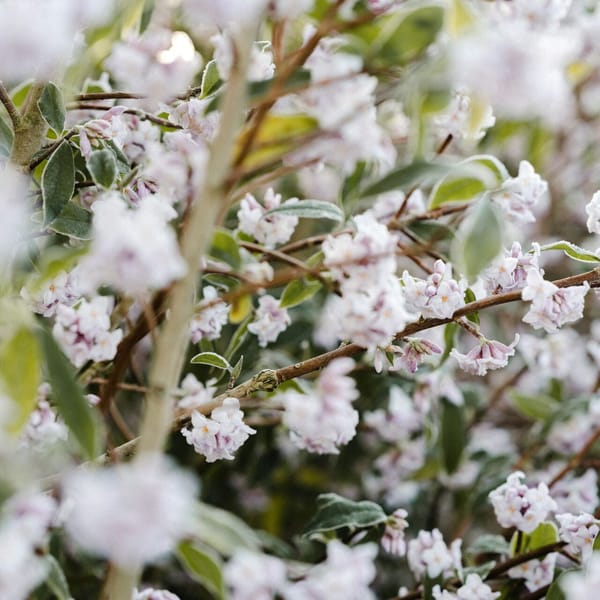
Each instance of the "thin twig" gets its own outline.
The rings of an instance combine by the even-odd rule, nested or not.
[[[0,101],[4,106],[10,118],[13,125],[13,130],[18,129],[21,123],[21,116],[17,108],[14,104],[12,100],[8,91],[2,82],[0,80]]]

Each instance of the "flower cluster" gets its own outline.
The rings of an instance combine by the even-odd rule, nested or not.
[[[291,319],[288,313],[287,309],[281,307],[279,301],[270,295],[262,295],[259,300],[259,305],[255,312],[255,318],[248,326],[248,330],[258,337],[260,347],[266,347],[268,343],[276,341],[278,337],[291,323]]]
[[[203,289],[203,299],[199,304],[196,312],[190,323],[190,338],[193,343],[198,343],[201,339],[214,340],[220,337],[223,326],[227,324],[229,315],[230,307],[228,304],[218,298],[218,291],[212,286],[205,286]]]
[[[449,575],[456,569],[461,569],[461,546],[462,540],[458,539],[452,542],[450,549],[446,544],[441,533],[437,528],[430,531],[419,530],[417,537],[409,541],[407,555],[409,568],[417,579],[422,579],[425,575],[433,580],[441,575],[445,577]]]

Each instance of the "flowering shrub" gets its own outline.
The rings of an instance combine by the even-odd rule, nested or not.
[[[600,8],[595,0],[94,0],[0,0],[0,599],[182,600],[204,598],[311,600],[596,599],[600,565],[598,476],[600,428],[600,253],[599,96]]]

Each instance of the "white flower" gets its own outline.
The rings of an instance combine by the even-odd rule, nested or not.
[[[243,549],[236,551],[224,568],[224,577],[230,592],[230,600],[272,600],[277,593],[283,589],[287,581],[285,563],[278,558]]]
[[[452,278],[452,264],[438,260],[434,263],[433,272],[426,280],[411,277],[407,270],[403,272],[402,279],[404,286],[407,309],[419,313],[425,318],[449,318],[460,308],[465,305],[464,294],[467,284],[463,279],[457,281]]]
[[[255,318],[248,326],[248,330],[257,336],[261,347],[266,347],[267,344],[275,341],[281,332],[285,331],[291,322],[288,312],[285,308],[281,308],[278,300],[269,295],[264,295],[259,300],[259,305],[255,312]]]
[[[543,28],[558,24],[568,13],[573,1],[574,0],[513,0],[508,7],[506,3],[500,3],[495,5],[496,10],[506,18],[519,19],[525,24],[531,27],[538,27]]]
[[[132,600],[179,600],[179,597],[172,593],[166,590],[159,590],[152,588],[148,588],[141,591],[135,590],[133,595]]]
[[[68,273],[61,271],[57,276],[50,280],[46,281],[37,289],[22,288],[20,295],[32,305],[34,312],[41,314],[46,317],[50,317],[54,315],[59,304],[70,306],[78,299],[80,295],[77,288],[77,278],[75,272]]]
[[[455,540],[449,549],[445,543],[441,533],[437,528],[430,531],[420,530],[416,538],[409,541],[407,555],[409,567],[416,578],[421,579],[425,574],[433,579],[441,575],[447,576],[451,574],[454,569],[460,568],[461,559],[460,554],[461,540]]]
[[[189,532],[196,487],[194,480],[160,456],[152,456],[108,468],[81,470],[73,473],[66,478],[63,489],[65,499],[73,505],[66,519],[66,530],[73,540],[87,552],[105,557],[124,568],[133,568],[155,560],[172,550],[177,542]]]
[[[584,298],[590,287],[586,281],[583,285],[564,288],[559,288],[551,282],[544,280],[539,271],[532,269],[527,276],[527,283],[522,293],[522,299],[531,301],[530,309],[522,320],[537,329],[542,328],[550,333],[555,331],[564,324],[578,320],[583,317]]]
[[[440,131],[441,135],[445,137],[449,135],[456,139],[461,139],[480,140],[485,134],[485,130],[491,127],[495,124],[495,118],[491,107],[486,105],[484,114],[479,118],[478,122],[473,122],[473,112],[471,108],[472,100],[470,96],[463,90],[456,90],[453,94],[450,104],[446,107],[445,111],[434,118],[434,124]]]
[[[481,277],[484,281],[487,292],[491,294],[496,294],[510,291],[524,287],[526,284],[527,273],[531,270],[539,270],[538,263],[538,252],[522,254],[521,246],[518,242],[514,242],[510,250],[505,250],[504,255],[497,259],[481,273]]]
[[[509,357],[513,356],[515,352],[514,348],[519,340],[519,334],[515,334],[515,338],[512,343],[508,346],[498,341],[481,338],[478,344],[465,355],[460,353],[455,349],[451,351],[450,355],[454,357],[458,362],[460,368],[464,371],[471,374],[481,376],[485,375],[487,371],[505,367],[508,363]]]
[[[338,358],[331,362],[322,372],[317,381],[314,391],[304,394],[292,391],[285,392],[279,396],[284,406],[283,423],[290,429],[292,442],[299,448],[321,454],[326,453],[335,454],[339,453],[339,446],[347,444],[355,435],[358,422],[358,414],[351,404],[358,396],[354,380],[346,375],[356,366],[351,358]]]
[[[503,211],[509,219],[521,224],[531,223],[536,220],[532,211],[548,188],[547,182],[540,177],[528,161],[520,161],[518,176],[506,180],[502,185],[499,191],[492,194],[491,198]]]
[[[521,578],[525,580],[525,585],[529,591],[533,591],[537,590],[551,583],[554,577],[554,572],[557,555],[557,553],[550,553],[542,560],[535,559],[528,561],[510,569],[508,572],[509,577],[515,579]]]
[[[31,413],[27,422],[21,434],[22,444],[35,450],[44,451],[49,446],[59,441],[66,440],[68,436],[68,430],[62,419],[60,419],[47,401],[43,399],[38,401],[36,409]]]
[[[389,516],[386,525],[381,541],[381,545],[387,553],[403,557],[406,553],[406,544],[404,531],[409,525],[405,518],[409,515],[405,509],[398,509]]]
[[[434,600],[494,600],[500,596],[501,592],[493,592],[491,588],[485,583],[478,574],[472,573],[467,576],[465,583],[453,593],[440,589],[439,585],[434,586],[433,591],[433,596]]]
[[[115,44],[110,55],[104,63],[121,88],[134,90],[147,96],[153,100],[168,100],[186,89],[199,69],[201,64],[199,56],[195,51],[192,40],[182,31],[172,31],[165,29],[150,29],[141,37],[130,37]]]
[[[93,288],[101,284],[110,285],[125,293],[136,295],[152,290],[161,289],[176,279],[182,277],[186,270],[186,265],[180,254],[175,233],[165,220],[158,207],[151,203],[144,202],[135,210],[128,209],[124,201],[117,194],[108,194],[94,203],[94,236],[90,252],[81,262],[79,271],[82,279],[84,272],[87,286]]]
[[[221,459],[232,460],[236,457],[232,454],[243,445],[251,434],[257,433],[243,422],[243,413],[239,408],[239,400],[235,398],[226,398],[221,406],[214,409],[209,418],[197,411],[193,412],[191,416],[191,427],[182,429],[181,433],[189,444],[194,446],[195,451],[205,456],[207,462],[211,463]]]
[[[593,196],[590,202],[586,205],[585,209],[588,216],[586,224],[589,232],[592,233],[600,234],[600,191],[597,191]]]
[[[260,41],[262,42],[255,42],[252,48],[251,53],[250,63],[248,67],[247,77],[249,81],[259,81],[272,78],[275,71],[275,67],[270,42]],[[233,64],[235,53],[234,43],[228,31],[214,35],[209,39],[215,48],[214,59],[216,63],[219,75],[223,81],[228,81]]]
[[[239,230],[251,236],[267,247],[272,248],[279,244],[287,242],[291,237],[298,223],[298,217],[287,215],[275,214],[263,217],[267,211],[281,206],[281,195],[276,193],[270,187],[264,195],[264,206],[259,203],[253,195],[247,194],[242,200],[237,214],[239,222]],[[283,203],[284,206],[298,202],[297,198],[292,198]]]
[[[403,370],[410,373],[415,373],[420,365],[426,358],[435,354],[442,354],[442,349],[438,345],[424,338],[406,338],[406,343],[400,352],[394,352],[394,356],[393,365],[389,371],[396,371]]]
[[[534,488],[527,487],[522,481],[525,477],[524,473],[517,471],[509,475],[506,482],[491,492],[488,497],[493,506],[499,524],[504,528],[514,527],[525,533],[531,533],[539,524],[545,520],[550,512],[557,510],[557,505],[550,495],[547,485],[543,482]]]
[[[412,400],[403,389],[397,386],[393,386],[390,390],[388,409],[386,410],[380,408],[374,411],[368,411],[363,414],[363,423],[375,431],[384,440],[390,442],[396,442],[409,439],[411,434],[417,431],[422,427],[423,423],[422,417],[416,409]]]
[[[214,340],[220,337],[223,326],[227,324],[230,310],[230,305],[219,299],[217,290],[212,286],[207,286],[203,288],[203,301],[199,304],[196,312],[190,323],[190,336],[193,343],[197,343],[203,339]]]
[[[9,262],[21,249],[19,245],[28,228],[27,193],[27,179],[8,163],[4,165],[0,164],[0,209],[2,216],[0,224],[0,277],[5,264]],[[0,3],[0,19],[2,18],[1,12],[6,3]]]
[[[188,373],[182,381],[180,388],[182,395],[177,404],[178,408],[187,410],[200,407],[205,404],[211,401],[214,395],[216,388],[216,379],[211,379],[204,384],[197,379],[192,373]]]
[[[112,297],[106,296],[96,296],[90,302],[82,298],[75,307],[58,304],[56,314],[56,320],[53,330],[53,334],[73,364],[79,368],[89,360],[96,362],[110,360],[115,356],[117,347],[123,336],[122,330],[118,329],[111,331],[110,317],[114,303]]]
[[[267,4],[267,0],[229,0],[226,2],[216,2],[213,0],[184,0],[183,5],[184,13],[187,18],[191,20],[192,24],[205,28],[208,22],[221,27],[236,27],[242,24],[248,25],[254,22],[265,8]]]
[[[588,468],[582,476],[577,477],[570,475],[562,479],[555,484],[552,489],[552,496],[557,504],[559,512],[567,512],[575,514],[582,512],[593,513],[600,502],[597,485],[597,475],[596,471]]]
[[[549,432],[546,438],[548,446],[555,451],[568,456],[575,454],[581,450],[593,433],[596,426],[588,414],[579,412],[574,414],[566,419],[555,422]]]
[[[560,579],[560,585],[564,592],[567,600],[596,600],[597,596],[597,592],[600,587],[600,553],[594,553],[584,569],[579,571],[568,573]]]
[[[556,519],[559,524],[559,536],[562,541],[567,542],[566,551],[572,554],[581,554],[584,563],[588,561],[592,554],[594,541],[600,531],[599,521],[592,515],[588,513],[581,513],[577,516],[570,513],[556,514]]]
[[[327,543],[327,558],[325,562],[310,569],[304,579],[294,584],[290,584],[283,594],[285,600],[372,600],[376,598],[368,587],[375,577],[376,571],[373,562],[377,553],[377,546],[373,544],[362,544],[349,548],[336,539]]]

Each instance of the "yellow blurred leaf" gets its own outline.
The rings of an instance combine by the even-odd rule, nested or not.
[[[232,302],[229,317],[230,322],[237,324],[243,321],[248,315],[252,309],[252,299],[250,295],[246,294],[238,298]]]

